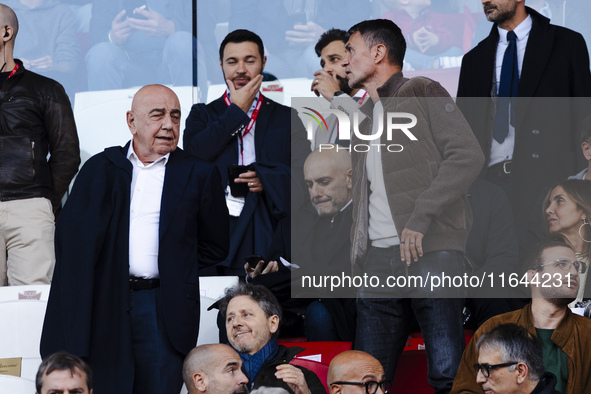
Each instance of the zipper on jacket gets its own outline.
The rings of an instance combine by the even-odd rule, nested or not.
[[[35,145],[35,141],[31,141],[31,149],[33,161],[35,158],[35,149],[34,151]]]

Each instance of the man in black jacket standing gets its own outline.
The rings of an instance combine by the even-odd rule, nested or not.
[[[0,258],[0,285],[6,284],[6,278],[9,285],[50,284],[55,262],[53,239],[54,235],[54,214],[61,208],[61,200],[77,170],[80,163],[79,143],[73,114],[69,100],[62,86],[55,81],[26,70],[20,60],[12,58],[18,27],[18,20],[13,10],[0,3],[0,58],[3,64],[0,73]]]

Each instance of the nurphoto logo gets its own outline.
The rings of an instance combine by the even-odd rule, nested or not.
[[[385,118],[382,110],[376,111],[375,116],[377,123],[377,127],[374,127],[372,134],[365,134],[360,131],[360,119],[364,119],[365,115],[356,110],[352,113],[352,123],[349,115],[342,110],[329,108],[315,109],[310,106],[302,106],[303,110],[302,113],[308,116],[304,121],[308,137],[311,140],[315,133],[331,133],[335,126],[338,131],[338,139],[342,141],[345,140],[350,140],[353,134],[358,140],[365,141],[375,141],[379,142],[385,129],[387,141],[392,141],[393,132],[403,132],[411,142],[418,140],[411,130],[417,123],[417,117],[411,113],[403,112],[387,112]],[[385,149],[389,152],[401,152],[404,148],[401,144],[365,143],[356,143],[347,148],[343,147],[336,147],[336,149],[346,149],[350,151],[361,152],[366,152],[375,147],[379,153],[381,149]],[[319,150],[335,149],[335,146],[331,144],[319,144]],[[336,116],[336,123],[331,121],[331,127],[325,117],[326,114]],[[384,126],[384,117],[386,125]]]

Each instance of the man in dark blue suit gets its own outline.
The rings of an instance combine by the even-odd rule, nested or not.
[[[551,24],[548,19],[525,5],[524,0],[482,0],[483,8],[488,21],[495,22],[488,36],[463,57],[456,101],[470,125],[485,155],[485,164],[481,175],[504,189],[510,197],[518,239],[522,247],[531,214],[538,216],[539,212],[532,212],[533,204],[544,189],[570,176],[586,164],[580,150],[579,125],[589,111],[589,99],[582,99],[591,96],[591,74],[589,68],[589,57],[583,37],[577,32]],[[511,110],[497,111],[509,97],[511,102]],[[509,95],[502,86],[508,86]],[[514,61],[504,61],[506,57]]]
[[[226,190],[226,198],[230,216],[231,236],[230,253],[214,274],[243,275],[244,257],[255,253],[266,256],[279,220],[290,214],[291,167],[294,169],[294,181],[303,183],[302,168],[305,158],[310,152],[310,144],[306,139],[306,132],[294,109],[276,103],[263,96],[259,91],[266,59],[262,42],[259,36],[249,30],[236,30],[227,35],[220,46],[220,63],[228,88],[222,97],[208,104],[195,104],[187,119],[183,140],[185,149],[202,160],[216,164],[222,176],[222,183],[225,187],[233,182],[247,186],[243,193]],[[229,174],[237,165],[243,166],[241,175]]]
[[[180,102],[172,90],[160,85],[148,85],[136,93],[126,119],[134,139],[124,147],[111,147],[89,159],[82,169],[56,227],[56,267],[41,340],[41,353],[44,357],[58,350],[66,350],[88,361],[95,374],[95,393],[130,393],[179,394],[182,384],[182,366],[184,357],[196,344],[199,325],[199,268],[221,262],[227,254],[229,242],[227,211],[218,171],[177,148],[180,118]]]

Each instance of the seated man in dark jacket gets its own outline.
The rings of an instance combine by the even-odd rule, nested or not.
[[[226,294],[220,304],[220,310],[225,319],[227,336],[230,344],[239,354],[243,362],[243,371],[249,379],[249,385],[251,389],[264,386],[269,387],[282,387],[290,393],[303,394],[327,393],[318,377],[312,372],[302,367],[287,364],[303,349],[295,347],[288,348],[278,344],[276,339],[282,312],[279,303],[276,298],[266,287],[247,284],[240,284],[235,287],[226,289]]]

